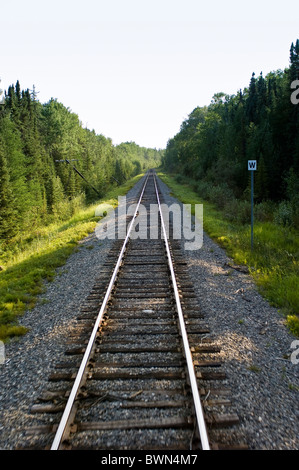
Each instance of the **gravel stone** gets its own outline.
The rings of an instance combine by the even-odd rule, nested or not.
[[[299,446],[299,421],[298,417],[299,389],[299,365],[291,362],[292,342],[299,339],[291,334],[286,326],[285,319],[278,309],[271,306],[260,294],[251,276],[237,269],[232,259],[227,256],[224,250],[215,243],[204,232],[202,249],[194,251],[184,249],[184,239],[181,242],[200,307],[211,332],[210,336],[221,348],[224,367],[228,377],[228,384],[232,390],[232,400],[241,422],[240,439],[248,444],[249,448],[255,450],[297,450]],[[164,200],[167,204],[178,203],[170,194],[170,190],[161,182],[160,187],[164,196]]]
[[[297,339],[287,329],[282,314],[268,303],[259,293],[252,278],[247,274],[232,268],[233,262],[220,247],[205,234],[202,249],[195,251],[185,251],[183,239],[182,244],[200,306],[211,331],[210,336],[221,348],[228,384],[232,390],[232,400],[241,422],[238,436],[253,450],[298,450],[299,422],[298,397],[299,385],[299,364],[293,364],[290,358],[292,342]],[[65,265],[57,270],[57,274],[53,282],[45,284],[45,290],[35,308],[25,313],[19,322],[30,329],[26,335],[5,345],[5,363],[0,365],[0,450],[15,450],[24,443],[24,428],[32,426],[31,406],[47,387],[48,377],[58,362],[63,361],[66,340],[74,331],[80,307],[90,292],[112,246],[112,240],[99,241],[93,233],[80,242],[77,249],[69,258]],[[166,203],[178,202],[171,197],[169,189],[160,181],[160,188]],[[141,186],[141,180],[128,194],[128,205]],[[144,437],[145,441],[150,442],[150,437]]]

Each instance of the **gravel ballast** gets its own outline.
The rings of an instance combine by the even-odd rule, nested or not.
[[[220,247],[205,234],[202,249],[195,251],[185,251],[186,259],[198,298],[199,305],[211,330],[211,338],[221,346],[223,362],[228,384],[232,391],[233,404],[240,418],[240,435],[252,450],[298,450],[299,422],[298,397],[299,385],[299,365],[291,361],[292,343],[297,339],[287,330],[283,316],[261,297],[250,275],[238,270]],[[0,450],[13,450],[21,446],[24,439],[24,428],[30,427],[31,418],[30,409],[38,397],[47,387],[48,378],[56,363],[63,360],[66,339],[74,329],[81,306],[91,290],[105,261],[113,242],[107,239],[99,241],[93,233],[79,243],[79,249],[72,254],[65,265],[58,269],[54,281],[45,285],[45,290],[35,308],[25,313],[19,322],[30,330],[27,334],[5,346],[5,363],[0,365]],[[160,181],[160,188],[167,203],[177,202],[170,194],[169,189]],[[128,194],[128,205],[140,189],[141,181]]]

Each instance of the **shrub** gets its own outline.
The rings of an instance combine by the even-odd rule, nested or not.
[[[262,222],[272,222],[273,220],[274,206],[273,202],[269,201],[264,201],[254,206],[254,216],[257,221]]]
[[[251,203],[248,201],[238,201],[238,205],[236,215],[237,222],[243,225],[245,224],[249,224],[251,221]]]
[[[227,203],[224,209],[224,214],[225,218],[232,222],[237,222],[238,220],[238,213],[240,201],[235,198],[228,202]]]
[[[278,225],[286,226],[290,226],[293,225],[293,212],[291,203],[287,201],[282,201],[279,205],[274,215],[274,222]]]
[[[223,185],[212,186],[209,190],[209,192],[208,196],[210,201],[216,205],[219,209],[223,209],[226,205],[227,203],[232,201],[234,199],[234,195],[232,190],[225,184]]]
[[[180,174],[178,174],[175,178],[176,182],[180,184],[182,184],[184,180],[184,177]]]
[[[288,315],[287,318],[287,323],[290,330],[295,336],[299,336],[299,319],[297,315]]]
[[[209,192],[210,190],[210,186],[211,186],[208,182],[201,180],[196,185],[195,190],[201,198],[206,199],[208,199]]]

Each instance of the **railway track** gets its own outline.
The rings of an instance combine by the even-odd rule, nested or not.
[[[159,233],[164,233],[164,237],[141,239],[130,237],[130,232],[140,219],[138,203],[149,209],[150,204],[160,203],[160,196],[154,171],[146,175],[134,215],[128,222],[128,233],[125,240],[116,240],[107,260],[77,319],[78,327],[73,337],[69,338],[64,362],[58,364],[49,379],[49,387],[33,406],[31,412],[37,422],[25,432],[31,448],[39,449],[156,450],[202,450],[245,447],[234,441],[234,430],[240,421],[237,414],[231,411],[230,393],[225,382],[226,377],[221,367],[220,352],[209,337],[209,330],[199,309],[193,287],[188,276],[188,269],[182,255],[179,241],[167,240],[163,218],[157,219]]]

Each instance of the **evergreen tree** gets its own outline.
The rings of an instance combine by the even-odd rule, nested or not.
[[[291,45],[290,52],[290,77],[291,81],[299,79],[299,39],[296,39],[296,44],[292,43]]]
[[[258,160],[257,185],[257,200],[271,199],[279,201],[286,198],[285,178],[291,168],[299,173],[299,107],[291,103],[291,81],[298,78],[299,64],[299,39],[290,48],[290,68],[270,73],[264,78],[261,72],[257,79],[253,72],[248,87],[236,95],[228,96],[223,93],[216,93],[208,107],[195,109],[182,124],[179,132],[168,142],[163,162],[166,168],[202,181],[207,185],[226,185],[234,191],[235,196],[240,197],[246,189],[248,182],[247,160]]]
[[[8,240],[12,237],[17,233],[17,229],[15,215],[14,199],[12,189],[10,184],[8,167],[3,148],[1,140],[0,141],[0,240]]]
[[[246,101],[246,112],[247,118],[249,122],[256,122],[257,101],[256,81],[255,74],[256,73],[253,73],[250,81],[248,97]]]
[[[53,176],[51,180],[50,189],[50,197],[49,199],[50,209],[53,214],[56,215],[60,216],[61,214],[61,204],[63,200],[64,202],[64,193],[62,184],[60,179],[59,176]]]
[[[258,161],[258,167],[256,172],[255,183],[255,189],[254,191],[257,202],[260,202],[264,200],[267,200],[269,196],[268,181],[268,175],[266,166],[264,160],[263,156],[261,156]]]
[[[112,145],[112,140],[83,128],[77,115],[54,99],[43,105],[37,100],[37,93],[33,85],[33,90],[22,90],[19,80],[15,85],[11,85],[5,94],[4,103],[0,107],[1,171],[0,179],[1,191],[0,237],[11,236],[15,227],[24,232],[40,224],[53,220],[53,216],[62,218],[70,215],[78,206],[78,201],[83,201],[86,195],[90,201],[104,194],[112,185],[116,184],[115,179],[118,173],[122,183],[142,168],[147,169],[152,165],[159,166],[161,154],[155,150],[142,148],[134,143],[127,143],[120,149]],[[73,161],[79,174],[65,160]]]

